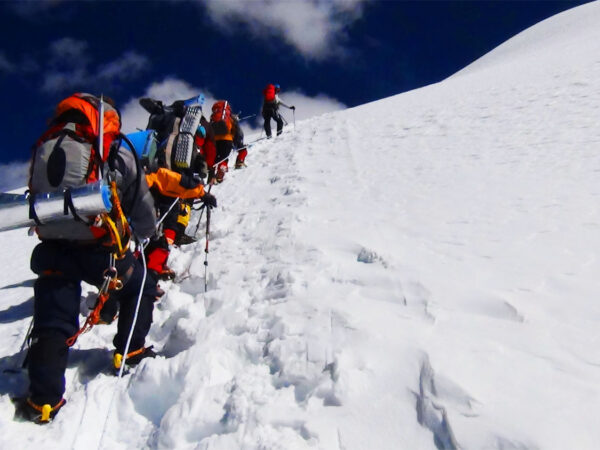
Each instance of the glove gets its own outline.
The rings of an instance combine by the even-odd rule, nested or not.
[[[186,174],[182,174],[181,179],[179,184],[186,189],[194,189],[199,185],[201,180],[197,178],[193,175]]]
[[[199,199],[203,202],[203,204],[209,208],[213,208],[217,207],[217,201],[215,196],[207,192]]]
[[[295,110],[295,106],[291,106],[290,108],[291,110]]]

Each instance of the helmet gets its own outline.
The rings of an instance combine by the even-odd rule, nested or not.
[[[203,125],[199,125],[197,128],[196,134],[200,134],[204,139],[206,136],[206,130]]]
[[[280,91],[280,86],[279,84],[275,84],[274,86],[276,91]]]

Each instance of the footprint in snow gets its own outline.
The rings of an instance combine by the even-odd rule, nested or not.
[[[367,264],[370,264],[378,262],[386,268],[388,266],[387,262],[374,251],[368,249],[363,247],[359,252],[357,256],[357,261]]]

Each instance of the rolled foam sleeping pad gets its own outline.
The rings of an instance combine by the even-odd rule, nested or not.
[[[97,182],[74,188],[70,190],[72,204],[77,215],[81,217],[95,216],[101,213],[110,211],[112,204],[110,198],[110,189],[102,180]],[[13,229],[36,226],[37,222],[30,215],[30,194],[14,194],[0,193],[0,231],[5,231]],[[74,220],[72,213],[65,205],[65,191],[47,193],[39,193],[34,196],[33,207],[38,219],[42,224],[70,220]]]

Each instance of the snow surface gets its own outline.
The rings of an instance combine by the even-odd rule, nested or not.
[[[0,385],[0,448],[355,449],[595,449],[600,441],[600,301],[600,179],[600,1],[562,13],[529,29],[442,83],[355,108],[300,122],[279,138],[252,146],[247,169],[229,172],[224,183],[212,189],[220,201],[211,223],[208,292],[204,293],[204,240],[173,251],[170,266],[189,277],[177,284],[166,283],[167,294],[157,308],[149,340],[163,355],[145,362],[121,381],[106,373],[115,326],[99,326],[81,338],[72,353],[67,374],[67,404],[52,424],[43,427],[13,421],[10,398],[27,388],[24,374],[2,374]],[[0,278],[1,369],[18,365],[32,309],[32,274],[27,266],[35,240],[18,230],[0,234],[2,271]],[[115,403],[108,409],[115,388]]]

